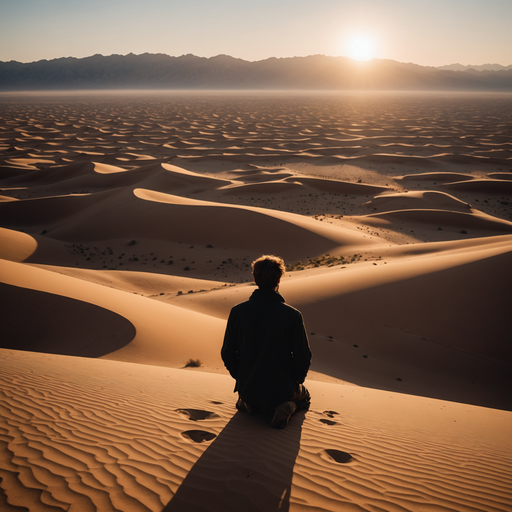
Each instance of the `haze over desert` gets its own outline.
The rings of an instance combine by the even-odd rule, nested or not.
[[[510,292],[512,285],[512,105],[510,93],[114,91],[104,92],[0,93],[0,267],[1,327],[0,508],[4,510],[301,511],[375,510],[504,511],[512,510],[512,355],[510,327]],[[296,413],[285,430],[272,430],[265,419],[236,411],[234,384],[219,355],[230,309],[252,294],[251,262],[262,254],[279,254],[288,264],[279,292],[304,315],[313,357],[306,383],[313,397],[310,411]]]

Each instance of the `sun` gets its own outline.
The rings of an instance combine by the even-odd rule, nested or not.
[[[347,52],[349,57],[355,60],[362,61],[371,60],[374,56],[374,45],[372,40],[369,36],[365,35],[356,35],[349,39],[347,46]]]

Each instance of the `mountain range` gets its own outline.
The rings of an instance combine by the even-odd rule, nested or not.
[[[375,59],[365,62],[355,61],[346,57],[330,57],[321,55],[287,58],[274,58],[253,62],[222,55],[209,58],[198,57],[190,54],[177,57],[161,54],[144,54],[138,55],[96,55],[80,59],[71,57],[25,63],[13,61],[0,63],[0,91],[107,89],[250,89],[261,90],[284,89],[307,90],[387,90],[438,91],[512,91],[512,66],[495,69],[478,70],[479,66],[467,67],[456,64],[439,68],[422,66],[390,60]]]
[[[448,65],[435,67],[438,69],[443,70],[464,71],[472,69],[478,71],[503,71],[512,70],[512,65],[506,66],[494,63],[494,64],[472,65],[464,65],[457,63]]]

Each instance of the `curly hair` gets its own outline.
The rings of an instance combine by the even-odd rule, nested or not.
[[[281,278],[284,274],[286,270],[284,260],[278,256],[270,255],[263,255],[252,262],[252,270],[255,282],[259,288],[273,289],[277,287]]]

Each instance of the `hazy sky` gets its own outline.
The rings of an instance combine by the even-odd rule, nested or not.
[[[275,57],[305,56],[314,54],[359,56],[382,58],[433,66],[456,63],[476,65],[486,63],[512,64],[512,0],[0,0],[0,60],[26,62],[72,56],[80,58],[96,54],[161,53],[176,56],[191,53],[204,58],[224,54],[252,61]],[[354,48],[349,45],[358,35],[362,42]]]

